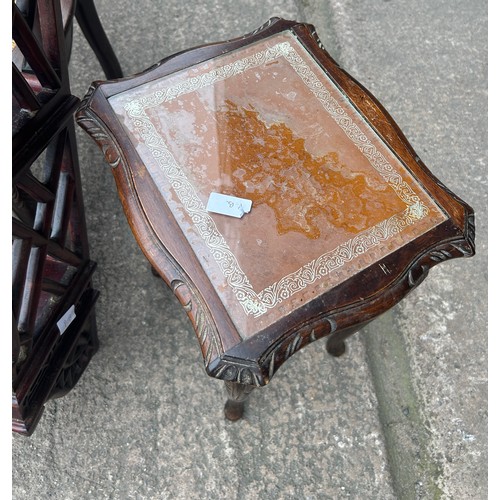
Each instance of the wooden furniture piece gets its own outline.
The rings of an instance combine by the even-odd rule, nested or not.
[[[396,304],[425,278],[430,268],[443,260],[474,255],[474,217],[472,209],[446,188],[429,172],[381,104],[332,60],[323,47],[313,26],[274,18],[253,33],[231,41],[203,46],[175,55],[136,76],[114,82],[95,82],[77,112],[77,122],[97,141],[112,169],[125,213],[139,245],[155,269],[179,299],[195,328],[208,375],[225,381],[229,394],[225,415],[233,421],[241,417],[245,399],[253,388],[266,385],[287,358],[313,341],[328,335],[327,350],[337,356],[345,350],[344,339]],[[236,210],[242,218],[223,215],[207,205],[213,192],[246,200],[223,199],[223,209]]]
[[[84,11],[92,18],[91,2],[86,1],[77,8],[75,2],[53,0],[13,1],[12,31],[13,40],[12,59],[12,141],[13,145],[12,198],[12,265],[13,330],[12,335],[12,430],[29,436],[37,425],[47,400],[64,395],[75,385],[98,347],[94,307],[99,293],[92,287],[92,277],[96,264],[90,259],[77,153],[73,114],[80,101],[70,91],[68,68],[74,13]],[[107,77],[121,77],[122,73],[109,47],[103,51]],[[89,40],[102,40],[103,30],[95,14],[92,31],[86,33]]]

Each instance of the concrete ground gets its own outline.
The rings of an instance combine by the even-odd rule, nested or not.
[[[314,23],[325,47],[344,68],[376,95],[396,120],[424,162],[442,182],[476,209],[477,255],[471,259],[452,260],[434,267],[426,281],[391,311],[348,341],[348,354],[336,360],[325,354],[323,341],[316,342],[290,359],[267,387],[252,394],[245,419],[237,423],[226,422],[221,414],[225,396],[221,383],[205,376],[196,339],[184,312],[166,286],[152,274],[129,229],[109,170],[95,144],[78,129],[78,139],[91,252],[98,265],[94,285],[101,293],[96,312],[101,346],[76,388],[63,398],[49,403],[32,437],[12,436],[13,494],[14,499],[348,499],[487,499],[487,0],[452,0],[254,0],[170,1],[94,0],[125,74],[137,73],[172,53],[208,42],[224,40],[250,32],[273,16]],[[92,81],[105,78],[81,32],[76,27],[71,69],[74,94],[82,98]]]

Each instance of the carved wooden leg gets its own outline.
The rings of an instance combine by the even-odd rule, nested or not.
[[[242,417],[244,410],[244,402],[250,393],[254,388],[253,386],[234,382],[225,381],[227,392],[229,396],[224,408],[225,417],[229,420],[236,421]]]
[[[83,34],[94,52],[104,71],[107,79],[121,78],[123,75],[120,65],[103,28],[94,4],[93,0],[84,0],[76,2],[76,7],[75,16]]]
[[[327,340],[326,347],[327,352],[332,356],[339,357],[345,353],[346,349],[345,341],[341,337],[341,339],[334,335],[330,335]]]

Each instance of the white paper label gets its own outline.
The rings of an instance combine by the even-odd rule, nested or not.
[[[240,218],[246,213],[250,212],[252,204],[251,200],[236,197],[213,192],[212,192],[209,198],[207,206],[207,211],[230,216]]]
[[[76,317],[75,311],[75,307],[73,304],[59,320],[57,323],[58,328],[60,332],[60,335],[62,335]]]

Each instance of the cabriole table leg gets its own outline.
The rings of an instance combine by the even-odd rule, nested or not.
[[[244,403],[247,398],[254,387],[250,385],[242,384],[235,382],[225,381],[225,384],[227,391],[229,397],[225,404],[224,410],[225,416],[228,420],[235,421],[239,420],[242,416],[244,411]]]
[[[339,339],[337,335],[330,335],[327,340],[326,347],[327,352],[331,355],[335,357],[340,357],[345,353],[346,349],[346,345],[344,339],[342,338]]]

